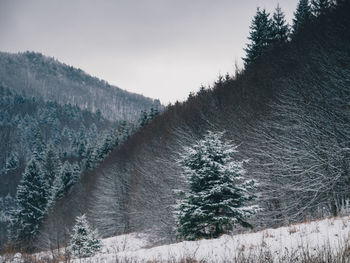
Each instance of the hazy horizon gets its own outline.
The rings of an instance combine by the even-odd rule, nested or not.
[[[287,21],[291,21],[297,1],[254,0],[248,1],[241,0],[235,1],[224,0],[217,2],[208,0],[178,1],[165,0],[137,1],[117,1],[105,0],[97,2],[92,0],[61,1],[57,0],[50,1],[40,0],[25,1],[21,0],[0,0],[0,50],[13,53],[28,51],[40,52],[47,56],[54,57],[64,63],[80,68],[86,72],[122,89],[141,94],[159,100],[164,104],[186,99],[189,92],[198,90],[201,85],[212,84],[219,74],[233,73],[235,62],[240,65],[249,32],[249,26],[258,6],[273,12],[278,2],[286,15]]]

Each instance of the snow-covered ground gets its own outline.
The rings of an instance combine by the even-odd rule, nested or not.
[[[144,234],[132,233],[133,234],[122,235],[104,239],[102,240],[103,246],[102,250],[100,254],[116,254],[122,252],[127,251],[131,252],[139,250],[151,245],[148,241],[148,236]]]
[[[179,262],[187,258],[205,262],[234,262],[244,257],[249,259],[253,262],[260,261],[262,257],[267,257],[279,262],[298,262],[302,258],[301,254],[307,253],[310,256],[322,253],[335,253],[350,245],[350,216],[334,218],[283,227],[275,229],[268,229],[261,231],[236,235],[225,235],[217,239],[193,241],[187,241],[169,245],[160,246],[149,248],[150,244],[147,240],[147,236],[140,234],[130,234],[108,238],[103,240],[103,251],[91,258],[73,260],[70,262],[79,263],[142,262]]]
[[[335,253],[350,244],[349,240],[350,234],[350,217],[341,217],[288,226],[275,229],[267,229],[259,232],[242,234],[231,236],[225,235],[217,239],[194,241],[187,241],[174,244],[161,246],[150,248],[142,248],[143,245],[148,243],[143,238],[139,239],[134,236],[128,241],[129,236],[122,236],[110,238],[104,241],[105,246],[110,248],[105,249],[103,253],[99,254],[94,257],[82,260],[81,262],[94,262],[98,263],[117,262],[146,262],[150,261],[163,262],[178,262],[182,259],[188,258],[210,262],[226,262],[245,257],[252,258],[267,255],[277,261],[285,259],[296,261],[301,258],[299,254],[308,252],[310,255],[327,252],[331,252]],[[114,250],[111,248],[120,242],[126,242],[127,246],[117,245],[121,249]],[[78,259],[74,262],[80,262]]]

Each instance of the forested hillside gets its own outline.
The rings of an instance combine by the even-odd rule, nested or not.
[[[82,157],[87,148],[90,144],[94,145],[99,138],[99,134],[115,125],[101,116],[79,108],[75,106],[66,105],[62,106],[54,102],[46,102],[42,99],[27,98],[22,95],[17,94],[5,88],[0,87],[1,129],[1,149],[0,158],[1,184],[0,193],[2,197],[8,193],[14,196],[18,182],[21,177],[21,173],[34,152],[43,153],[47,145],[53,145],[57,153],[61,158],[74,160]]]
[[[202,88],[195,94],[191,94],[187,101],[170,106],[166,111],[129,138],[124,144],[119,146],[94,170],[83,174],[79,186],[75,186],[68,196],[58,202],[42,228],[38,244],[40,248],[68,242],[68,232],[77,216],[84,212],[104,237],[134,231],[148,231],[158,238],[168,241],[176,240],[174,206],[178,199],[178,190],[189,189],[183,178],[184,171],[179,162],[186,147],[203,138],[208,131],[224,132],[224,138],[237,146],[235,156],[237,160],[244,160],[245,177],[256,181],[254,204],[260,208],[255,216],[248,221],[254,227],[274,226],[329,215],[337,215],[350,196],[349,186],[350,180],[349,166],[350,162],[350,104],[350,6],[349,1],[337,1],[337,5],[313,6],[313,15],[304,20],[302,5],[298,10],[292,35],[285,39],[269,41],[260,46],[248,45],[245,69],[233,76],[219,77],[212,87]],[[266,12],[259,9],[251,28],[253,33],[257,27],[253,24],[266,21],[266,26],[270,28],[270,20],[260,18],[266,16]],[[252,34],[250,40],[259,40],[259,36]]]
[[[39,192],[46,192],[43,188],[47,187],[46,202],[50,201],[52,206],[56,200],[63,197],[67,192],[79,179],[82,172],[93,168],[106,157],[113,148],[124,140],[139,126],[138,122],[132,123],[125,121],[110,122],[102,116],[69,104],[62,106],[55,102],[46,102],[41,98],[29,98],[3,87],[0,87],[0,202],[0,242],[3,247],[8,234],[7,227],[10,220],[14,220],[14,212],[18,207],[19,184],[22,188],[26,183],[34,184],[33,179],[25,179],[30,171],[38,177],[52,178],[41,186]],[[144,124],[151,118],[151,114],[156,114],[154,108],[151,113],[144,112],[139,124]],[[31,194],[24,191],[23,199],[30,200]],[[32,168],[34,159],[37,169]],[[40,223],[39,219],[35,218],[36,223]],[[38,205],[32,202],[33,207]]]
[[[137,94],[131,93],[111,85],[104,81],[89,75],[80,69],[75,68],[62,63],[51,57],[45,56],[39,53],[31,52],[27,52],[15,54],[0,52],[0,84],[12,90],[35,98],[42,97],[46,101],[57,101],[60,105],[69,104],[76,105],[83,109],[86,109],[92,112],[96,112],[99,110],[104,117],[112,121],[123,120],[136,120],[140,114],[142,110],[149,110],[152,106],[161,107],[159,100],[153,100]]]

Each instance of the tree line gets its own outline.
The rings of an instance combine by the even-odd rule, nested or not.
[[[278,5],[270,18],[270,13],[263,9],[257,8],[256,14],[253,19],[250,28],[250,35],[248,38],[250,42],[245,49],[246,55],[243,59],[246,66],[253,62],[263,54],[267,50],[276,45],[280,45],[289,41],[293,38],[294,35],[301,31],[316,18],[325,16],[328,12],[336,6],[336,2],[332,0],[310,0],[299,0],[294,16],[292,27],[287,23],[283,12],[279,5]]]

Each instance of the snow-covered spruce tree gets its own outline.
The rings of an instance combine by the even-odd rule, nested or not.
[[[273,12],[272,25],[272,42],[275,43],[283,43],[287,42],[289,35],[289,25],[286,23],[285,16],[281,9],[279,5],[277,5],[277,6],[274,13]]]
[[[40,125],[36,123],[36,126],[32,129],[34,129],[34,137],[32,138],[32,142],[33,141],[31,146],[32,156],[34,158],[38,161],[41,162],[43,159],[43,157],[45,150],[46,147],[43,141],[40,130],[38,127]]]
[[[312,16],[310,4],[309,6],[309,0],[300,0],[297,6],[297,8],[295,12],[294,11],[293,27],[292,25],[293,30],[293,34],[294,34],[301,30],[310,20]]]
[[[159,110],[157,106],[153,107],[153,105],[150,110],[149,115],[150,120],[154,119],[154,118],[160,114]]]
[[[98,239],[98,235],[96,230],[92,230],[87,221],[85,214],[76,218],[76,222],[73,228],[73,232],[71,236],[71,246],[70,248],[73,256],[78,258],[89,257],[94,255],[101,250],[102,246],[101,240]]]
[[[30,249],[33,241],[36,237],[38,233],[40,225],[45,214],[46,213],[47,201],[44,190],[45,185],[39,164],[35,159],[32,159],[27,166],[20,185],[18,186],[16,199],[17,209],[12,215],[10,229],[10,238],[14,244],[23,245]]]
[[[97,157],[96,154],[97,152],[96,147],[89,142],[86,147],[86,150],[82,161],[83,165],[82,166],[84,170],[92,170],[96,165],[96,161]]]
[[[0,197],[0,222],[9,222],[11,218],[11,214],[12,214],[16,207],[15,198],[14,198],[9,194],[8,194],[4,197]]]
[[[12,170],[13,170],[17,169],[19,165],[19,161],[18,154],[16,152],[12,152],[9,157],[10,158],[7,158],[5,167],[7,171]]]
[[[118,138],[119,142],[123,142],[128,139],[133,132],[134,128],[133,124],[131,123],[129,123],[124,120],[123,122],[122,120],[118,128]]]
[[[194,240],[200,238],[215,238],[231,230],[236,223],[245,227],[251,227],[247,220],[252,215],[256,213],[258,207],[248,203],[254,199],[253,191],[254,185],[254,181],[244,179],[245,170],[243,167],[243,161],[237,161],[232,159],[232,154],[236,153],[236,146],[223,141],[223,132],[208,132],[204,138],[189,148],[185,148],[184,152],[179,161],[185,172],[184,174],[189,186],[189,192],[182,192],[182,200],[179,201],[177,208],[178,230],[179,236],[187,240]]]
[[[312,11],[315,16],[325,15],[327,12],[333,5],[334,4],[332,0],[311,0],[312,6]]]
[[[118,144],[118,138],[114,129],[111,130],[106,132],[103,137],[97,150],[96,157],[97,155],[97,162],[101,162]]]
[[[138,120],[140,127],[146,126],[145,125],[148,123],[149,119],[148,121],[148,116],[147,111],[143,110],[142,110],[139,118],[139,122]]]
[[[63,165],[59,174],[55,179],[53,183],[50,200],[49,201],[49,206],[51,206],[58,200],[62,198],[77,181],[79,176],[79,170],[77,170],[77,164],[71,165],[67,160]]]
[[[269,17],[269,13],[267,13],[265,9],[261,10],[258,7],[256,14],[253,19],[252,23],[250,27],[250,35],[248,38],[250,42],[245,49],[246,55],[243,59],[246,65],[250,64],[251,62],[255,60],[264,53],[271,43],[272,31],[272,22]]]
[[[78,156],[83,156],[85,152],[86,148],[87,141],[87,137],[88,137],[85,132],[86,130],[85,126],[83,125],[82,125],[79,130],[79,133],[77,145],[77,150]]]
[[[45,153],[44,158],[42,162],[42,169],[43,175],[46,185],[45,189],[43,189],[45,192],[47,199],[48,201],[52,195],[52,187],[55,180],[59,175],[60,173],[61,166],[61,162],[56,151],[55,150],[52,145],[49,145]]]
[[[152,106],[149,112],[142,110],[138,121],[140,127],[142,127],[149,123],[150,121],[160,114],[160,112],[157,106]]]

